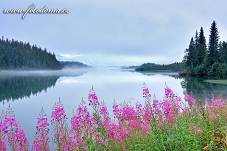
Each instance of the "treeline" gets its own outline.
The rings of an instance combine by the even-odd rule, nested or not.
[[[61,63],[57,60],[55,54],[53,53],[47,52],[47,50],[36,46],[37,45],[32,45],[28,43],[23,42],[12,39],[13,40],[6,39],[5,40],[3,36],[1,39],[0,37],[0,69],[58,69],[62,68],[62,67]]]
[[[210,32],[208,46],[207,46],[203,28],[202,26],[199,33],[198,34],[197,30],[194,38],[192,36],[189,46],[186,50],[185,53],[184,61],[183,61],[186,67],[186,69],[184,73],[183,74],[191,76],[205,76],[222,79],[227,78],[227,42],[219,42],[219,34],[216,22],[214,20],[210,28]]]
[[[165,65],[163,65],[152,63],[145,63],[135,68],[136,71],[142,71],[140,72],[147,71],[182,71],[184,66],[183,67],[183,63],[179,63],[178,62],[174,63]]]

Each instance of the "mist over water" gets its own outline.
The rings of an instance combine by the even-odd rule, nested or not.
[[[118,67],[109,67],[103,68],[66,69],[53,71],[44,70],[34,71],[0,71],[0,110],[6,109],[10,104],[15,113],[16,118],[24,129],[29,141],[32,142],[35,132],[36,119],[42,108],[43,108],[50,120],[52,108],[55,102],[60,98],[65,108],[69,121],[72,116],[73,112],[80,103],[82,98],[87,104],[87,95],[92,86],[93,86],[101,102],[103,99],[110,110],[114,103],[129,103],[144,102],[142,95],[142,88],[144,81],[150,89],[152,94],[159,99],[162,99],[164,95],[164,88],[167,86],[174,90],[179,96],[183,97],[183,91],[189,91],[198,99],[205,100],[214,96],[219,96],[227,99],[226,93],[227,87],[216,85],[206,83],[199,79],[192,78],[188,79],[180,79],[175,77],[176,73],[140,73],[129,70],[123,70]]]
[[[81,75],[86,72],[89,71],[89,68],[71,68],[67,67],[69,68],[64,68],[61,70],[1,70],[0,73],[0,78],[4,78],[5,76],[9,77],[8,76],[12,77],[19,76],[77,76]]]

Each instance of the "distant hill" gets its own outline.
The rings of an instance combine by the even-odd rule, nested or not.
[[[175,63],[164,65],[157,64],[153,63],[145,63],[135,68],[136,71],[141,71],[139,72],[148,71],[177,71],[175,72],[179,71],[182,71],[183,69],[183,63]]]
[[[5,39],[2,37],[0,40],[0,69],[52,69],[60,69],[68,67],[73,68],[80,68],[89,67],[89,66],[83,63],[75,61],[58,61],[54,53],[47,52],[47,50],[36,46],[37,45],[32,45],[28,43],[23,42],[12,39],[13,40]]]
[[[60,69],[62,68],[62,64],[57,60],[55,54],[53,53],[47,52],[47,50],[36,46],[37,45],[32,45],[28,43],[23,42],[12,39],[13,40],[6,39],[5,40],[3,36],[1,39],[0,37],[0,69]]]
[[[134,70],[139,66],[122,66],[121,69]]]
[[[82,68],[91,67],[83,63],[75,61],[61,61],[62,66],[65,68],[69,67],[70,68]]]

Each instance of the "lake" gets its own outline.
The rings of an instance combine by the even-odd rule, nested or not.
[[[110,67],[106,68],[95,68],[71,70],[53,71],[29,71],[25,72],[17,71],[0,71],[0,109],[6,109],[10,105],[15,112],[16,118],[24,129],[30,143],[32,143],[34,137],[35,131],[36,118],[42,109],[42,107],[50,119],[52,107],[57,100],[60,99],[64,106],[69,119],[73,116],[73,111],[81,101],[82,97],[86,103],[88,93],[92,86],[93,86],[100,100],[104,100],[109,109],[112,107],[113,103],[130,103],[143,102],[142,91],[144,81],[150,89],[153,95],[161,99],[164,95],[164,88],[167,86],[174,90],[179,96],[183,96],[183,91],[189,91],[199,100],[203,101],[214,96],[219,96],[227,99],[227,86],[211,84],[202,81],[202,79],[190,78],[185,79],[176,77],[176,73],[140,73],[128,70],[124,70],[117,67]]]

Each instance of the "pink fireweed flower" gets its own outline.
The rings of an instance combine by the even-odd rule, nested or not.
[[[183,109],[183,113],[189,113],[190,111],[189,107],[184,107]]]
[[[145,103],[150,105],[151,103],[150,104],[151,100],[151,95],[149,89],[146,85],[146,83],[144,83],[143,86],[143,98],[145,99]]]
[[[152,112],[149,106],[147,105],[145,105],[143,110],[144,110],[143,120],[144,119],[146,121],[150,121],[152,118]]]
[[[150,129],[150,124],[148,123],[142,123],[141,126],[142,131],[145,133],[149,133]]]
[[[122,138],[124,138],[130,135],[130,131],[125,127],[122,127],[121,132],[121,134],[120,134]]]
[[[138,102],[137,101],[135,108],[135,112],[136,110],[137,117],[142,117],[144,113],[144,109],[142,104]],[[148,104],[147,103],[147,105],[148,105]]]
[[[56,141],[57,145],[57,149],[55,150],[64,151],[72,151],[76,149],[76,146],[74,140],[74,138],[71,133],[70,135],[69,132],[65,127],[61,129],[59,130],[61,131],[55,132],[55,139],[57,142]]]
[[[143,97],[147,99],[150,99],[151,95],[149,89],[146,84],[145,82],[143,85]]]
[[[66,140],[67,144],[65,144],[64,149],[64,150],[68,151],[72,151],[77,149],[79,145],[77,145],[78,140],[74,134],[73,133],[69,134],[69,136],[67,138],[67,142]]]
[[[133,119],[137,118],[137,114],[136,110],[132,107],[128,106],[124,106],[126,107],[123,107],[122,111],[123,115],[122,115],[124,119]]]
[[[5,117],[4,121],[3,122],[3,130],[5,133],[9,133],[7,132],[10,131],[11,128],[17,128],[18,125],[14,117]]]
[[[135,129],[140,129],[140,121],[139,121],[135,119],[131,119],[133,120],[129,120],[129,126]]]
[[[11,107],[9,106],[6,111],[5,114],[5,115],[2,125],[3,123],[3,131],[4,133],[7,137],[9,144],[10,145],[12,150],[25,151],[29,150],[28,149],[28,143],[27,139],[23,130],[19,125],[16,120],[15,117],[14,113]]]
[[[162,114],[161,107],[161,101],[160,103],[158,99],[154,99],[153,102],[153,110],[152,110],[154,114],[154,117],[158,119],[159,118],[160,118]]]
[[[99,104],[99,101],[97,96],[93,88],[93,86],[89,92],[88,97],[89,105],[91,105],[97,112],[97,108]]]
[[[64,108],[62,104],[59,99],[59,101],[55,104],[55,105],[52,111],[51,120],[52,123],[54,127],[54,139],[57,145],[57,150],[64,150],[64,144],[67,143],[66,140],[68,137],[68,131],[66,127],[66,120],[67,118],[65,113]]]
[[[3,121],[4,115],[2,114],[4,113],[0,114],[0,137],[1,135],[2,133],[3,135]]]
[[[209,101],[206,101],[206,106],[209,107],[215,107],[220,108],[224,107],[224,101],[220,98],[213,98]]]
[[[51,120],[53,122],[64,122],[67,118],[65,113],[64,108],[60,100],[55,104],[55,105],[52,111]]]
[[[98,142],[100,144],[104,145],[105,143],[105,141],[102,136],[101,133],[97,133],[95,136],[96,142]]]
[[[171,112],[173,107],[172,103],[167,100],[164,100],[162,104],[162,107],[164,114],[167,114]]]
[[[83,128],[87,128],[87,130],[91,128],[92,128],[93,120],[93,119],[88,110],[86,106],[82,105],[80,105],[77,109],[75,114],[74,115],[71,119],[71,125],[73,130],[76,131],[80,131],[82,127]]]
[[[166,118],[167,122],[171,122],[175,121],[176,117],[177,116],[173,113],[168,113],[167,115],[166,113]]]
[[[103,115],[107,115],[108,113],[107,107],[103,105],[100,107],[100,114]]]
[[[80,104],[76,110],[76,111],[71,119],[71,127],[73,131],[73,134],[75,138],[75,141],[74,141],[77,147],[84,149],[86,148],[86,140],[91,137],[94,136],[95,132],[97,126],[93,117],[88,110],[87,106],[83,105],[85,104]]]
[[[0,151],[6,151],[6,145],[1,135],[0,137]]]
[[[190,106],[194,106],[195,104],[195,99],[190,95],[185,92],[184,91],[184,95],[185,97],[183,98],[187,101]]]
[[[105,129],[107,127],[111,119],[109,116],[109,113],[107,108],[104,103],[103,101],[100,108],[101,122],[102,120],[102,125]]]
[[[38,121],[37,120],[36,131],[36,135],[35,139],[33,143],[33,149],[36,151],[48,151],[49,149],[49,123],[45,113],[44,114],[44,110],[42,109],[40,114],[39,115],[37,119]]]
[[[150,93],[148,88],[144,87],[143,90],[143,97],[146,98],[150,97]]]
[[[183,102],[183,100],[173,92],[173,90],[167,87],[165,89],[165,95],[166,99],[170,99],[168,100],[175,103],[175,104],[180,106]]]
[[[169,122],[171,122],[175,120],[175,116],[177,115],[175,115],[177,110],[178,110],[177,106],[172,102],[171,102],[168,100],[164,100],[162,104],[162,108],[163,114],[164,115],[166,120]]]
[[[170,88],[166,87],[165,90],[165,96],[168,98],[176,97],[175,96],[174,92],[170,89]]]
[[[122,149],[122,150],[126,150],[125,147],[125,138],[129,136],[131,133],[129,129],[125,126],[121,124],[113,123],[109,122],[108,127],[106,127],[107,133],[108,138],[113,141],[120,144]]]
[[[9,105],[5,113],[5,116],[2,123],[2,131],[3,129],[4,133],[8,133],[10,130],[15,129],[18,127],[18,124],[15,118],[14,112],[13,111],[11,107]]]
[[[28,151],[28,141],[22,128],[19,127],[16,132],[16,137],[18,145],[18,150],[21,151]]]
[[[175,104],[180,106],[183,102],[184,101],[180,98],[182,97],[176,96],[175,96]]]
[[[3,122],[2,124],[3,120],[2,122],[3,118],[3,115],[4,114],[0,115],[0,150],[2,151],[6,151],[6,145],[4,141],[3,130]]]
[[[119,106],[121,105],[113,105],[113,109],[114,117],[116,118],[120,121],[122,117],[123,113],[123,111],[121,107]]]

